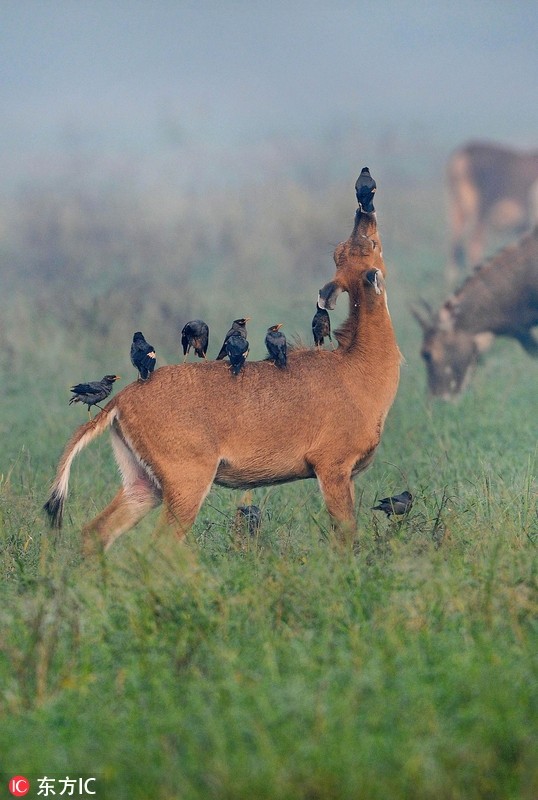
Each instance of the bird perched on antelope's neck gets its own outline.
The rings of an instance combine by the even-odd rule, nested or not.
[[[243,335],[237,332],[233,332],[226,340],[225,345],[227,355],[231,365],[231,370],[233,375],[238,375],[242,368],[249,353],[249,343]]]
[[[87,383],[81,383],[73,386],[69,389],[73,394],[69,401],[70,405],[74,403],[82,403],[87,405],[89,417],[91,418],[90,406],[95,405],[99,408],[101,408],[98,404],[109,396],[111,392],[113,384],[121,376],[113,375],[105,375],[101,381],[95,381]]]
[[[287,343],[285,335],[281,331],[282,323],[281,323],[268,327],[265,339],[265,343],[270,357],[278,368],[285,368],[287,363]]]
[[[409,491],[405,491],[398,495],[381,499],[378,505],[372,507],[372,510],[379,510],[385,512],[388,518],[392,515],[396,517],[402,517],[410,511],[413,503],[413,496]]]
[[[326,309],[322,309],[319,305],[316,305],[316,312],[312,320],[312,330],[314,341],[316,347],[322,347],[324,343],[324,338],[329,337],[334,350],[334,345],[332,341],[330,319],[329,315]]]
[[[247,317],[234,320],[231,327],[226,334],[223,344],[215,360],[222,360],[227,354],[226,346],[228,341],[231,336],[236,334],[241,336],[246,339],[247,333],[246,324],[251,318]]]
[[[156,354],[153,346],[146,341],[141,331],[139,331],[134,333],[130,354],[133,365],[139,371],[139,379],[143,380],[147,380],[155,368],[156,360]]]
[[[209,327],[204,321],[197,319],[188,322],[183,328],[181,334],[181,340],[184,356],[184,362],[186,361],[191,348],[193,348],[196,356],[205,359],[208,347],[209,339]]]
[[[368,167],[363,167],[355,185],[356,196],[358,204],[364,212],[369,213],[374,212],[373,197],[376,190],[376,181],[372,178]]]

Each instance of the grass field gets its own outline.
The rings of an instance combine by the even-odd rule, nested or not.
[[[13,774],[30,778],[33,798],[38,777],[96,776],[99,799],[362,800],[536,800],[538,794],[538,534],[536,467],[537,366],[513,342],[497,342],[478,370],[468,392],[457,405],[427,404],[418,333],[407,305],[420,292],[439,299],[443,228],[435,187],[418,188],[410,233],[395,201],[379,218],[389,276],[389,303],[406,364],[374,466],[356,480],[360,543],[356,554],[343,556],[332,547],[327,516],[314,481],[253,492],[264,513],[257,537],[237,536],[232,525],[239,493],[212,490],[185,545],[151,534],[159,512],[153,513],[98,561],[83,561],[80,554],[80,528],[114,493],[118,480],[106,436],[82,454],[74,464],[65,527],[59,535],[48,532],[41,510],[63,444],[86,411],[67,407],[67,386],[75,381],[100,377],[111,368],[132,380],[127,344],[119,359],[114,334],[96,342],[26,295],[4,296],[3,328],[12,347],[1,388],[3,448],[0,483],[0,797]],[[276,313],[307,339],[319,275],[305,275],[303,287],[281,300],[276,292],[248,298],[261,335]],[[400,525],[369,510],[377,498],[409,487],[417,496],[409,517]],[[126,308],[117,307],[119,330],[134,330]],[[332,241],[348,236],[353,206]],[[177,355],[167,340],[156,350],[170,362]],[[326,246],[327,278],[331,278],[330,245]],[[221,330],[230,299],[217,317]],[[191,297],[203,297],[203,278]]]

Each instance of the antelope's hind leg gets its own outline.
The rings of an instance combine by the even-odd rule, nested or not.
[[[182,469],[178,467],[163,478],[163,500],[165,508],[165,521],[175,532],[179,538],[183,538],[193,525],[203,502],[210,490],[213,483],[218,466],[217,459],[206,459],[184,463]]]
[[[83,551],[88,555],[95,551],[98,544],[105,550],[123,533],[129,530],[162,500],[161,489],[150,472],[127,444],[117,428],[111,429],[113,451],[122,476],[123,486],[105,509],[83,528]]]
[[[141,480],[126,487],[122,487],[108,506],[95,518],[83,528],[83,546],[84,552],[87,556],[96,550],[96,543],[100,541],[101,546],[105,551],[123,533],[129,530],[153,508],[161,502],[160,497],[148,480]]]

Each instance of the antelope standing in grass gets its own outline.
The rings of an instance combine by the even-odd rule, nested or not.
[[[471,142],[457,149],[450,157],[447,168],[448,206],[450,234],[450,249],[447,278],[451,286],[464,274],[466,267],[477,265],[483,258],[486,233],[489,228],[520,235],[538,221],[538,151],[521,152],[495,144],[483,142]]]
[[[115,396],[94,419],[78,429],[67,444],[45,507],[53,525],[60,528],[72,460],[88,444],[108,428],[124,484],[112,501],[82,532],[89,551],[95,538],[106,548],[124,532],[133,527],[148,511],[163,501],[167,522],[182,536],[190,527],[212,485],[245,489],[316,477],[329,512],[343,542],[350,543],[356,531],[353,478],[371,463],[397,390],[401,358],[387,306],[382,253],[375,212],[365,213],[359,206],[350,238],[335,248],[336,277],[320,290],[319,306],[333,308],[338,294],[343,291],[349,294],[349,316],[336,335],[340,347],[334,352],[302,347],[289,352],[287,369],[277,370],[270,361],[248,362],[238,376],[232,376],[228,367],[221,361],[164,366],[155,371],[149,381],[132,383]]]
[[[435,314],[425,303],[425,312],[418,308],[412,309],[423,330],[422,356],[426,365],[429,391],[434,396],[452,400],[461,392],[478,361],[479,355],[490,346],[495,336],[508,336],[517,340],[529,355],[538,357],[538,342],[531,331],[538,323],[538,225],[534,230],[516,244],[503,248],[492,258],[476,268],[474,272],[453,295],[448,298]]]

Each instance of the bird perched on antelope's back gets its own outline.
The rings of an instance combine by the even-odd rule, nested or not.
[[[241,336],[246,339],[247,335],[246,323],[252,318],[248,317],[234,320],[231,327],[226,334],[223,344],[215,360],[222,360],[227,354],[226,346],[228,341],[231,336],[236,334]]]
[[[312,331],[316,347],[322,347],[324,343],[324,338],[327,337],[330,339],[334,350],[334,345],[332,341],[330,319],[327,310],[323,309],[318,305],[316,305],[316,312],[312,320]]]
[[[227,337],[225,345],[227,355],[231,365],[231,370],[233,375],[238,375],[242,368],[249,353],[249,344],[245,337],[239,333],[235,332],[231,336]]]
[[[287,343],[285,335],[280,330],[282,323],[281,323],[268,327],[265,339],[265,343],[269,354],[275,365],[280,368],[285,368],[287,363]]]
[[[206,358],[209,340],[209,327],[204,321],[197,319],[188,322],[183,328],[181,334],[181,340],[184,356],[184,362],[185,362],[192,347],[196,355],[200,358]]]
[[[379,510],[385,512],[388,518],[392,515],[396,517],[402,517],[410,511],[413,503],[413,496],[409,491],[405,491],[398,495],[381,499],[378,505],[372,507],[372,510]]]
[[[146,341],[141,331],[139,331],[134,333],[130,354],[133,365],[139,371],[139,379],[143,380],[147,380],[155,368],[156,360],[156,355],[153,346]]]
[[[360,207],[365,212],[369,213],[374,212],[373,197],[376,190],[376,183],[370,174],[369,167],[363,167],[355,185],[356,197]]]
[[[87,404],[88,408],[88,413],[91,419],[90,407],[95,404],[99,408],[101,408],[98,404],[109,396],[111,392],[113,384],[121,376],[113,375],[105,375],[101,381],[95,381],[87,383],[80,383],[69,388],[73,395],[69,400],[69,404],[79,403]]]

